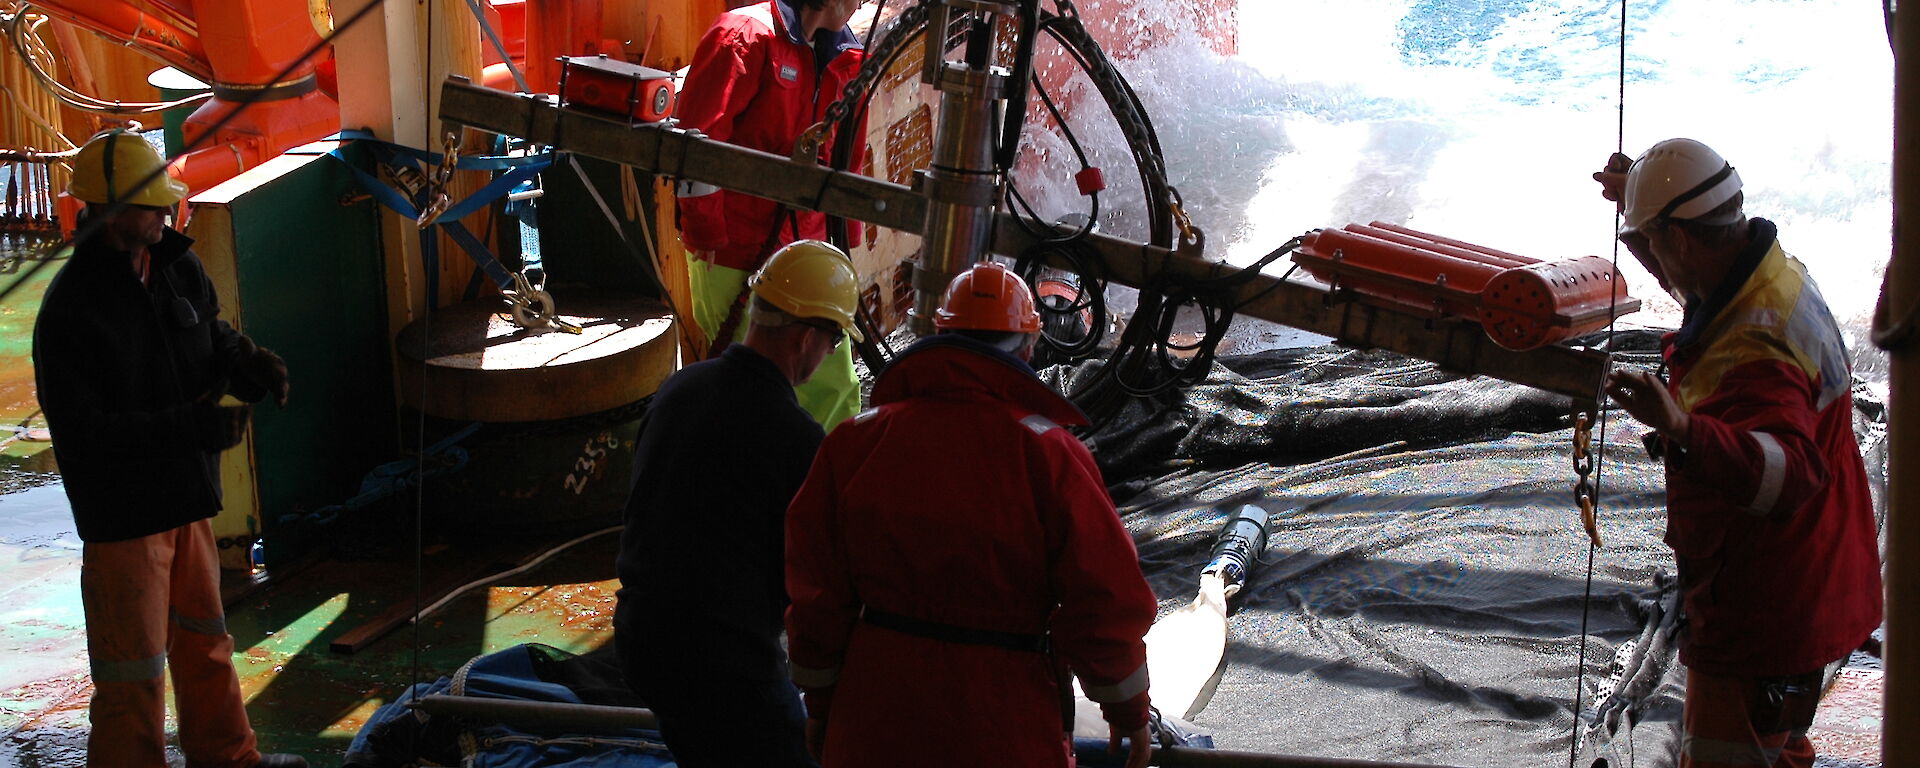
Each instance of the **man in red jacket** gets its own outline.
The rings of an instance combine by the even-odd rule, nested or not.
[[[1041,322],[1026,284],[990,261],[961,274],[949,288],[935,324],[945,332],[909,348],[880,375],[872,395],[875,406],[829,434],[788,514],[786,548],[789,647],[794,681],[805,693],[810,746],[829,768],[900,765],[981,766],[1066,766],[1070,756],[1062,713],[1070,669],[1111,726],[1113,749],[1130,736],[1129,766],[1144,766],[1150,750],[1144,636],[1156,613],[1156,599],[1142,576],[1132,539],[1115,512],[1090,452],[1063,427],[1087,423],[1078,409],[1038,380],[1027,363]]]
[[[1744,216],[1740,176],[1721,156],[1697,140],[1673,139],[1657,143],[1629,167],[1620,154],[1597,177],[1607,198],[1623,202],[1622,241],[1686,307],[1682,328],[1665,339],[1663,352],[1670,382],[1643,371],[1615,369],[1606,390],[1629,414],[1658,433],[1668,479],[1668,543],[1676,555],[1685,625],[1679,651],[1688,671],[1680,766],[1811,766],[1814,752],[1806,736],[1829,668],[1843,662],[1882,621],[1882,593],[1876,527],[1863,463],[1852,428],[1851,375],[1847,351],[1829,310],[1803,265],[1782,251],[1773,222]]]
[[[701,38],[681,90],[676,115],[681,128],[700,131],[715,140],[788,157],[798,138],[819,120],[857,74],[864,58],[858,38],[846,26],[859,0],[770,0],[724,13]],[[773,201],[696,182],[681,182],[676,191],[681,238],[688,250],[695,321],[712,341],[712,355],[737,339],[745,315],[746,279],[777,248],[801,239],[826,240],[825,218],[821,213],[791,210]],[[859,389],[848,344],[825,362],[812,379],[795,390],[801,406],[828,430],[859,410]]]

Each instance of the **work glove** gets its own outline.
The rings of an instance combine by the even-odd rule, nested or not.
[[[221,406],[209,399],[194,403],[192,414],[195,442],[199,449],[216,452],[223,451],[238,444],[244,436],[251,413],[251,406],[246,405],[230,406]]]
[[[274,397],[277,405],[283,408],[287,403],[289,388],[289,371],[283,359],[271,350],[259,346],[248,337],[243,336],[240,341],[239,354],[235,363],[236,372],[263,387]]]
[[[1625,212],[1625,189],[1628,176],[1633,160],[1624,154],[1615,152],[1611,155],[1603,169],[1592,174],[1592,178],[1602,185],[1602,197],[1616,203],[1616,212],[1621,213]],[[1660,284],[1663,290],[1671,291],[1662,268],[1653,255],[1646,235],[1640,231],[1619,235],[1620,241],[1636,259]]]

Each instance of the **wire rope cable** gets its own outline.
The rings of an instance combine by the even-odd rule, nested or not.
[[[51,51],[39,37],[37,28],[51,19],[43,15],[29,25],[26,20],[33,5],[23,4],[5,20],[5,31],[9,41],[19,56],[27,72],[41,87],[64,105],[80,111],[111,116],[127,116],[151,114],[198,103],[212,97],[211,91],[195,94],[175,100],[156,102],[131,102],[105,99],[85,93],[64,84],[47,71],[41,59],[51,57]]]
[[[421,375],[419,385],[419,410],[416,420],[416,451],[424,459],[413,468],[419,476],[414,485],[413,535],[414,575],[413,616],[418,617],[423,611],[425,570],[424,512],[426,493],[424,458],[427,452],[427,417],[431,376]],[[425,9],[425,55],[422,60],[420,76],[423,88],[431,88],[434,56],[434,4],[428,3]],[[429,292],[422,303],[421,320],[421,361],[431,361],[431,322],[437,297],[430,294],[437,281],[426,280]],[[422,647],[419,621],[410,621],[411,669],[408,690],[416,690],[422,680]],[[410,759],[420,761],[420,736],[425,724],[418,718],[406,718],[411,725]],[[423,121],[423,147],[431,149],[433,145],[433,119]],[[442,161],[450,164],[454,158],[446,157]],[[423,269],[429,266],[423,258]],[[423,247],[427,236],[422,235]]]
[[[623,530],[625,525],[618,525],[590,532],[548,549],[522,565],[475,579],[450,591],[431,604],[418,610],[410,620],[416,627],[421,620],[468,592],[482,586],[531,571],[560,553],[593,539]]]
[[[1619,238],[1613,237],[1611,259],[1609,318],[1604,345],[1608,360],[1595,387],[1594,416],[1598,423],[1599,439],[1593,448],[1591,501],[1596,529],[1607,443],[1608,413],[1605,407],[1605,384],[1612,367],[1613,343],[1622,288],[1619,276]],[[1588,543],[1582,602],[1579,651],[1575,674],[1575,692],[1573,708],[1573,724],[1569,750],[1569,768],[1573,768],[1578,760],[1582,729],[1582,717],[1594,570],[1599,543],[1590,536]],[[1621,0],[1618,40],[1618,65],[1615,155],[1624,153],[1628,16],[1628,0]],[[1617,233],[1621,214],[1617,204],[1612,227]],[[1633,726],[1629,722],[1629,738]]]

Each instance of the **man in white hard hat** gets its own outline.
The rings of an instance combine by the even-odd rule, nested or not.
[[[1882,620],[1882,591],[1876,529],[1864,467],[1852,428],[1850,357],[1828,308],[1802,263],[1782,251],[1773,222],[1744,215],[1741,177],[1721,155],[1696,140],[1662,140],[1631,164],[1617,153],[1595,177],[1625,217],[1619,238],[1686,308],[1682,327],[1664,339],[1662,368],[1672,372],[1669,381],[1642,370],[1617,369],[1608,377],[1608,395],[1659,436],[1650,446],[1664,456],[1668,486],[1668,544],[1675,553],[1682,593],[1681,660],[1688,668],[1680,766],[1811,766],[1814,750],[1806,737],[1827,673],[1863,643]]]

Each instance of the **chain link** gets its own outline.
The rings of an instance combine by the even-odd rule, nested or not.
[[[451,199],[445,190],[457,167],[460,145],[459,132],[450,131],[445,134],[441,162],[428,176],[429,186],[427,196],[429,202],[416,220],[417,227],[423,229],[435,223],[441,214],[451,206]]]
[[[1594,456],[1592,450],[1592,433],[1593,419],[1589,413],[1576,414],[1575,421],[1572,462],[1577,478],[1574,488],[1575,500],[1580,512],[1582,524],[1594,548],[1603,546],[1598,530],[1596,508],[1596,492],[1592,479],[1594,468]]]
[[[903,10],[893,23],[893,31],[873,50],[869,52],[856,76],[845,85],[839,98],[829,105],[821,122],[809,127],[797,140],[792,157],[797,160],[801,158],[816,158],[832,127],[846,119],[854,107],[882,73],[882,69],[892,58],[900,46],[913,37],[912,31],[926,23],[927,8],[940,0],[922,0]]]

